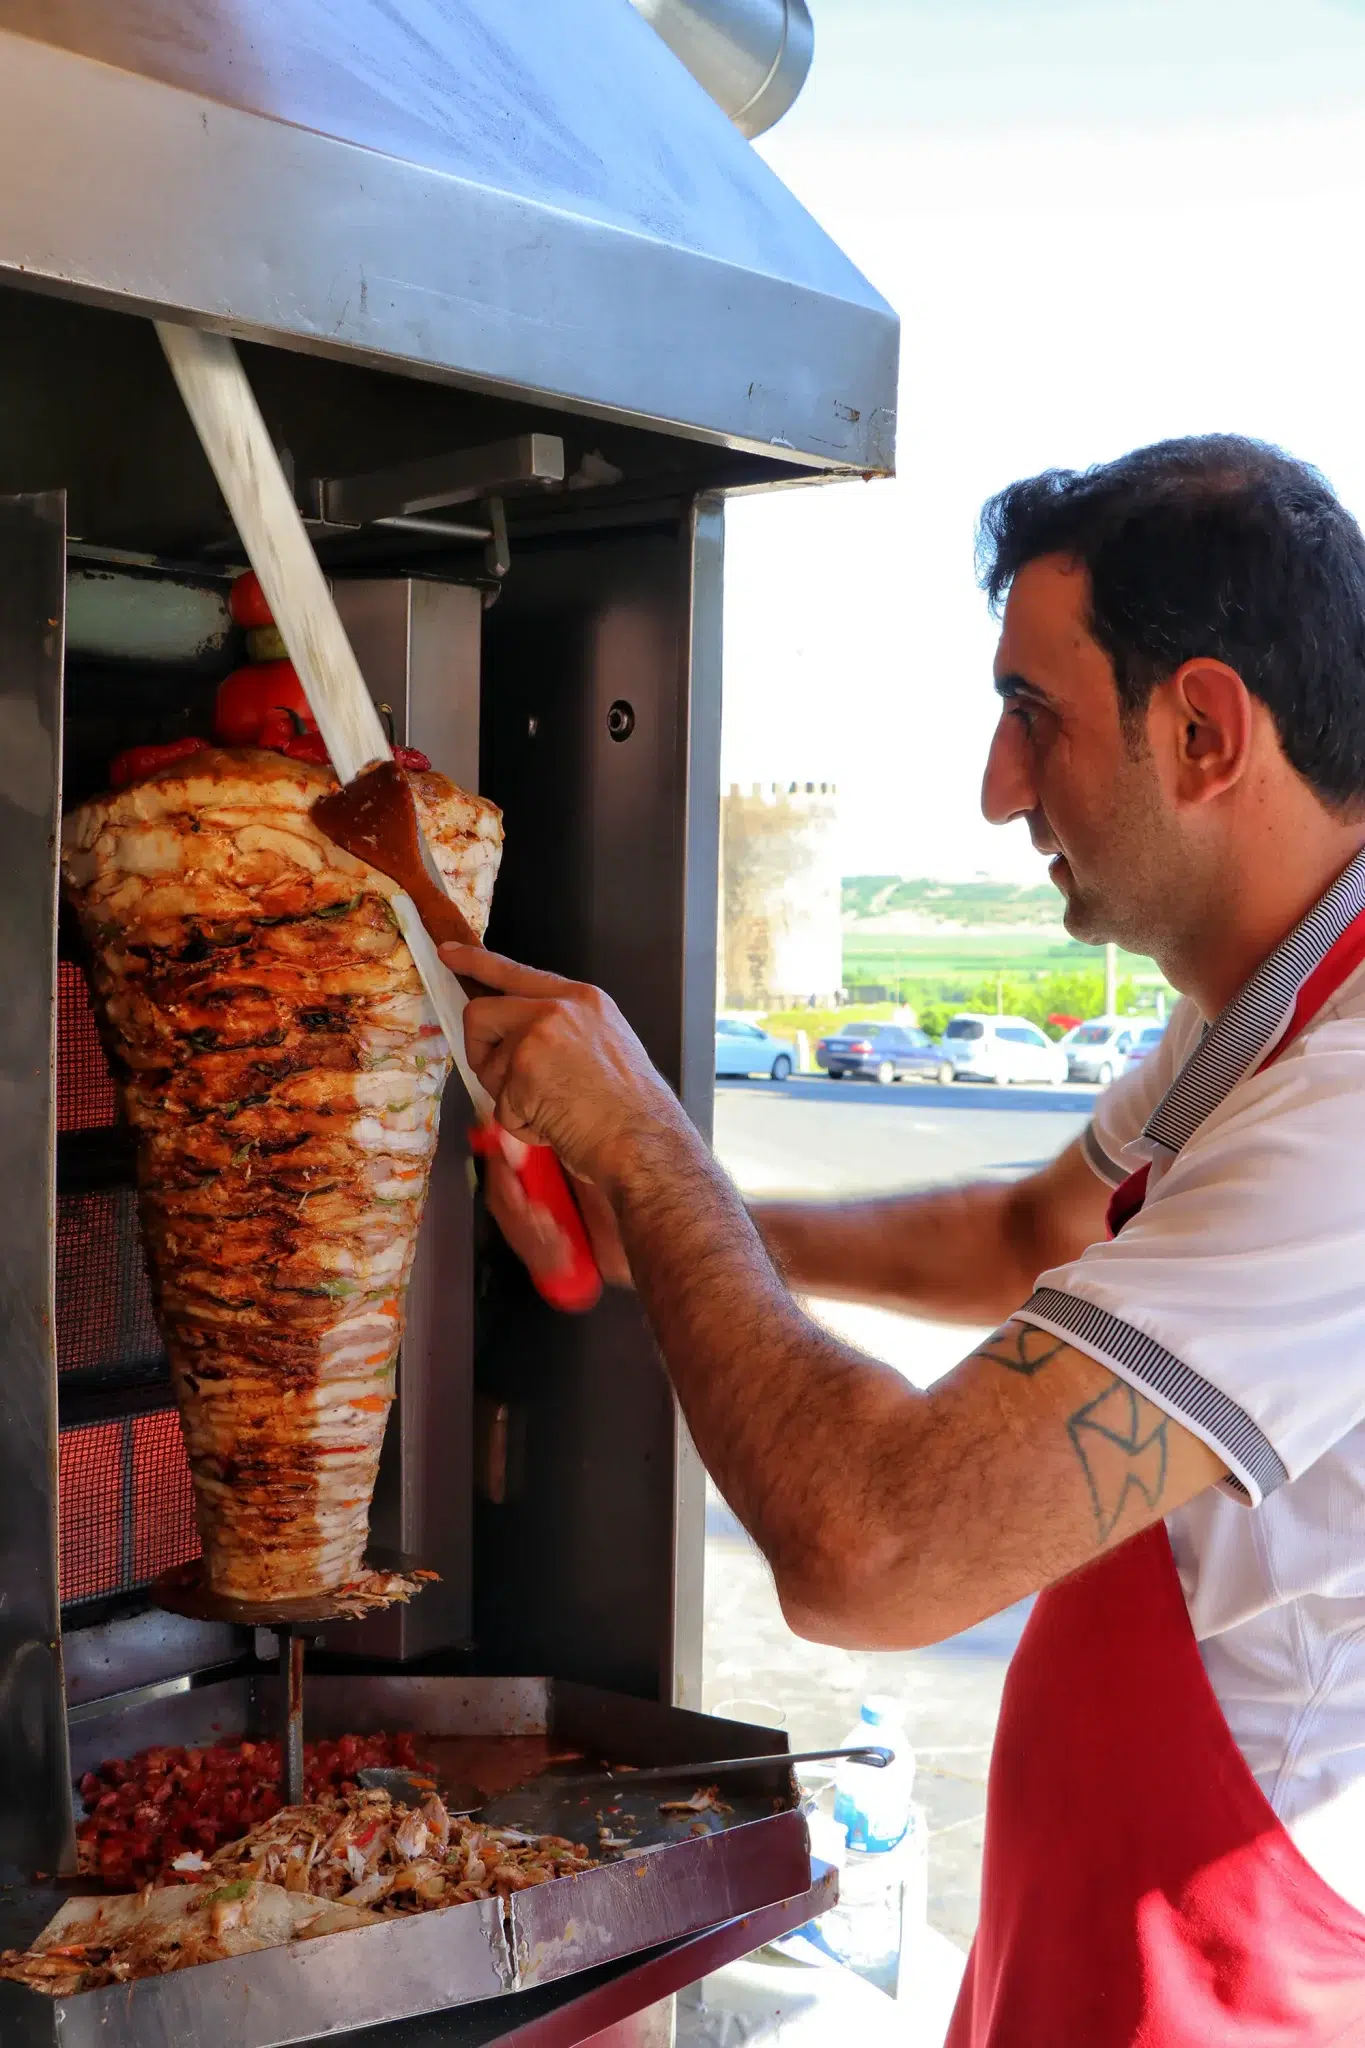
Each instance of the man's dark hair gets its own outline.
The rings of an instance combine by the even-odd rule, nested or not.
[[[1015,575],[1033,559],[1057,553],[1085,567],[1090,579],[1090,631],[1113,663],[1123,715],[1131,730],[1156,684],[1189,659],[1205,655],[1228,663],[1271,711],[1285,756],[1327,805],[1346,809],[1365,799],[1365,536],[1317,470],[1266,444],[1229,434],[1164,441],[1085,471],[1057,470],[1014,483],[986,503],[978,532],[978,565],[983,586],[997,608]]]

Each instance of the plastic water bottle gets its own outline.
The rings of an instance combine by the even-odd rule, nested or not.
[[[894,1761],[883,1768],[841,1761],[835,1779],[834,1820],[846,1830],[847,1850],[841,1871],[839,1901],[820,1921],[820,1936],[828,1951],[869,1981],[894,1995],[898,1981],[908,1884],[914,1893],[913,1873],[924,1858],[923,1820],[913,1803],[915,1761],[897,1700],[875,1695],[863,1704],[859,1721],[841,1746],[881,1746],[894,1751]]]
[[[845,1827],[848,1849],[874,1855],[895,1849],[909,1826],[916,1760],[903,1724],[901,1703],[886,1695],[873,1695],[862,1703],[859,1720],[843,1739],[840,1747],[880,1747],[893,1751],[895,1760],[882,1768],[849,1760],[840,1761],[836,1772],[833,1818]]]

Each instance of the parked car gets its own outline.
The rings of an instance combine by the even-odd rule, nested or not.
[[[752,1076],[763,1075],[779,1082],[785,1081],[792,1073],[795,1063],[795,1047],[789,1042],[778,1038],[743,1020],[721,1017],[716,1020],[715,1047],[715,1072],[718,1077]]]
[[[1164,1037],[1166,1028],[1165,1022],[1143,1027],[1137,1034],[1126,1056],[1126,1062],[1128,1069],[1139,1064],[1154,1053]]]
[[[1133,1018],[1102,1017],[1085,1021],[1060,1042],[1066,1056],[1069,1079],[1106,1086],[1125,1071],[1134,1046],[1144,1028],[1142,1020]]]
[[[1020,1017],[962,1013],[948,1021],[941,1044],[944,1080],[977,1079],[1001,1084],[1028,1082],[1061,1085],[1069,1078],[1067,1056],[1060,1045],[1048,1039],[1039,1028]]]
[[[850,1024],[816,1045],[815,1060],[835,1080],[854,1074],[868,1075],[884,1085],[907,1078],[940,1078],[941,1056],[928,1034],[914,1027],[868,1022]]]

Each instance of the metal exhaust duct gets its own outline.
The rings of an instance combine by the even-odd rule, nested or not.
[[[814,28],[806,0],[632,0],[633,5],[746,137],[752,139],[773,126],[789,110],[805,84],[813,56]]]

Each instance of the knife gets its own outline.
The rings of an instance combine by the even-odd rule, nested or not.
[[[204,330],[158,320],[156,332],[253,570],[260,584],[340,782],[349,783],[369,765],[392,758],[392,748],[364,680],[233,340]],[[464,1038],[465,991],[443,963],[411,897],[401,892],[393,898],[394,912],[478,1121],[471,1139],[477,1151],[501,1150],[531,1205],[548,1210],[565,1253],[555,1272],[531,1272],[537,1288],[553,1305],[578,1311],[592,1306],[601,1293],[601,1279],[562,1169],[551,1147],[525,1145],[497,1128],[492,1099],[469,1067]]]

